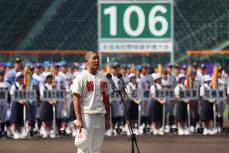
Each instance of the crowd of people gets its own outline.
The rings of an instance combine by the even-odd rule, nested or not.
[[[169,64],[163,65],[159,64],[153,67],[148,64],[136,65],[132,64],[128,65],[117,62],[113,62],[100,69],[105,73],[110,73],[117,89],[110,95],[111,109],[111,115],[110,120],[112,127],[106,131],[106,135],[131,134],[126,123],[129,122],[135,134],[151,133],[155,135],[162,135],[171,133],[175,133],[179,135],[187,135],[199,132],[199,129],[203,128],[203,135],[214,135],[222,132],[225,107],[227,103],[227,96],[229,91],[228,76],[219,64],[215,66],[211,75],[206,69],[206,65],[194,63],[189,65]],[[64,61],[53,63],[46,61],[43,63],[26,63],[23,67],[23,62],[19,57],[12,63],[0,62],[0,91],[4,90],[8,91],[7,99],[1,96],[0,101],[0,137],[12,137],[15,139],[22,139],[30,136],[55,137],[58,135],[65,134],[75,136],[77,132],[74,126],[73,122],[76,116],[74,112],[71,95],[72,87],[74,80],[80,72],[86,68],[83,63],[68,63]],[[36,100],[14,100],[13,98],[16,90],[22,90],[24,89],[35,90],[37,94]],[[64,102],[53,99],[48,101],[43,99],[44,95],[44,90],[62,90],[66,92],[66,99]],[[221,89],[225,92],[222,99],[206,98],[205,91],[213,89]],[[198,99],[181,99],[180,90],[195,89],[198,94]],[[174,98],[169,100],[163,97],[158,97],[157,92],[167,89],[171,89],[174,93]],[[121,102],[120,95],[115,92],[123,91],[124,99],[124,103]],[[117,76],[122,75],[123,80]]]

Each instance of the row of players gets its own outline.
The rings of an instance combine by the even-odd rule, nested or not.
[[[206,104],[207,112],[206,110],[207,115],[199,112],[204,112],[202,108],[206,107],[199,107],[199,100],[193,103],[192,111],[185,111],[188,108],[186,103],[177,103],[176,109],[174,109],[174,103],[170,102],[171,101],[166,102],[153,96],[153,85],[156,85],[157,80],[161,80],[161,87],[174,88],[182,82],[181,75],[185,75],[186,73],[182,67],[180,76],[175,74],[175,69],[170,65],[167,66],[166,77],[162,76],[155,80],[157,74],[149,75],[149,65],[144,65],[137,70],[137,75],[131,74],[127,76],[125,72],[121,71],[124,77],[124,81],[129,83],[127,87],[131,86],[132,80],[136,80],[136,87],[140,90],[150,90],[153,101],[128,100],[128,111],[127,116],[132,122],[133,128],[137,123],[140,125],[150,126],[153,130],[155,134],[163,134],[164,130],[159,130],[166,123],[169,125],[175,125],[175,117],[178,124],[178,134],[188,133],[186,129],[188,115],[188,112],[191,112],[191,120],[196,120],[196,122],[191,124],[199,123],[199,117],[207,116],[212,120],[212,109],[214,105],[211,107]],[[48,68],[41,74],[41,65],[37,65],[34,70],[33,76],[31,82],[33,82],[32,88],[36,90],[42,89],[49,81],[52,85],[49,90],[53,89],[51,88],[70,90],[70,82],[63,74],[67,73],[57,65],[52,71],[52,75],[50,75],[50,64],[46,63],[45,67]],[[44,103],[37,102],[42,100],[38,99],[38,101],[31,103],[29,114],[30,126],[33,128],[38,127],[43,137],[47,137],[51,128],[51,123],[53,118],[52,107],[49,106],[43,106]],[[106,133],[109,135],[116,132],[112,130],[125,124],[124,114],[125,110],[120,102],[115,99],[111,99],[112,105],[112,117],[111,119],[113,128]],[[5,124],[7,117],[5,111],[11,105],[11,115],[8,115],[8,119],[12,124],[11,128],[15,138],[19,138],[18,129],[19,129],[15,123],[18,119],[13,118],[16,116],[13,108],[15,103],[11,102],[9,106],[4,106],[6,103],[1,102],[1,129],[4,130]],[[14,69],[8,72],[6,79],[12,86],[11,89],[20,83],[12,81],[16,75],[16,80],[22,80],[22,85],[24,83],[22,75],[17,73],[20,69],[21,60],[16,60],[15,63]],[[55,103],[57,111],[56,117],[57,119],[57,127],[61,129],[66,126],[66,121],[63,121],[67,113],[63,111],[64,103],[53,101],[48,101],[51,106]],[[199,72],[194,79],[193,83],[195,87],[199,87],[204,84],[204,66],[200,66]],[[117,87],[120,86],[120,80],[116,76],[119,71],[120,66],[119,63],[113,63],[111,66],[112,77]],[[223,103],[219,103],[217,110],[217,114],[218,120],[222,120],[222,118],[224,107]],[[205,129],[204,134],[214,133],[210,128],[209,124],[211,120],[208,119],[204,124]],[[161,104],[167,103],[163,107],[167,113],[161,113],[161,105],[157,106],[158,102]],[[42,107],[48,107],[48,111],[43,112],[38,109],[43,110]],[[19,115],[21,119],[22,114],[22,108],[19,108]],[[142,126],[138,126],[140,133],[142,133]],[[36,122],[40,124],[35,124],[38,117],[42,122]],[[137,108],[141,108],[141,113],[138,113]],[[137,107],[134,102],[140,103],[136,105],[142,107]],[[72,113],[70,118],[76,116]],[[166,116],[163,121],[163,114]],[[22,118],[19,123],[22,125]],[[183,79],[185,83],[188,79]],[[222,128],[222,123],[218,125]],[[68,133],[71,130],[67,129]],[[127,91],[127,93],[133,93],[128,91]],[[6,76],[5,74],[0,76]],[[179,99],[175,100],[179,102]],[[183,113],[178,113],[179,111]],[[173,111],[176,110],[176,113]],[[72,131],[74,131],[73,127]]]
[[[175,103],[173,101],[169,101],[161,97],[156,96],[156,92],[164,89],[161,83],[161,75],[157,73],[153,74],[154,84],[150,88],[150,93],[152,100],[143,100],[137,96],[138,90],[142,90],[137,85],[137,76],[133,73],[129,75],[130,82],[127,85],[126,91],[127,95],[126,99],[127,105],[126,111],[123,105],[116,97],[111,96],[112,110],[111,120],[113,124],[113,128],[107,131],[107,135],[111,135],[112,130],[115,126],[115,124],[119,125],[118,129],[122,129],[119,127],[124,124],[123,120],[126,112],[126,117],[126,119],[130,122],[132,127],[135,128],[135,124],[140,125],[144,122],[144,125],[150,125],[155,135],[159,134],[163,135],[165,131],[166,114],[173,114]],[[220,109],[224,103],[220,102],[216,99],[212,99],[205,96],[200,105],[198,99],[181,99],[180,91],[186,89],[185,84],[186,76],[181,73],[178,77],[178,83],[174,90],[176,103],[175,115],[178,127],[178,135],[189,134],[191,130],[190,128],[191,124],[191,118],[193,119],[200,116],[204,124],[204,130],[203,134],[215,134],[217,133],[216,129],[210,129],[210,122],[214,120],[217,107],[218,116],[217,117],[222,119],[222,113]],[[56,124],[51,128],[51,123],[56,121],[52,118],[61,118],[61,114],[59,117],[55,112],[55,109],[63,110],[62,102],[51,99],[50,100],[41,102],[41,109],[38,117],[42,122],[40,133],[43,137],[48,137],[50,129],[55,129]],[[11,116],[10,121],[12,124],[11,128],[15,139],[22,138],[28,134],[24,131],[27,129],[22,130],[21,127],[26,126],[25,122],[23,120],[25,101],[17,100],[19,101],[13,101],[11,105]],[[10,95],[14,96],[16,90],[23,90],[23,80],[24,76],[21,72],[17,72],[15,76],[16,80],[15,84],[10,88]],[[44,90],[56,90],[52,83],[53,77],[52,73],[48,73],[45,79],[45,83],[41,87],[39,92],[41,97],[44,97]],[[35,101],[29,104],[31,114],[26,118],[31,120],[30,121],[32,128],[35,128],[35,123],[34,121],[36,117],[33,117],[37,111],[39,105]],[[204,83],[200,89],[200,97],[204,97],[206,91],[211,90],[210,83],[212,79],[209,75],[204,75]],[[6,116],[6,107],[2,107],[1,113],[2,131],[4,131]],[[143,129],[142,126],[138,126],[138,133],[143,133]],[[75,116],[72,111],[70,120],[73,121]],[[2,106],[7,106],[7,102],[1,102]],[[50,135],[51,137],[55,137],[55,130]],[[194,105],[190,111],[190,104]],[[21,131],[21,135],[19,135],[19,131]],[[221,128],[222,124],[218,127]],[[0,73],[2,77],[3,73]],[[72,110],[72,104],[70,109]]]

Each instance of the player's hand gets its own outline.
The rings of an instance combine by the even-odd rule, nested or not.
[[[105,126],[106,130],[110,129],[110,120],[109,119],[105,119]]]
[[[217,102],[213,99],[208,100],[211,102],[209,103],[213,103],[213,104]]]
[[[56,100],[53,99],[52,102],[54,104],[56,104]]]
[[[25,103],[25,101],[17,101],[21,104],[24,105]]]
[[[50,105],[53,105],[53,103],[50,99],[50,101],[48,101]]]
[[[83,123],[82,120],[77,119],[73,121],[74,124],[77,129],[79,129],[79,133],[81,133],[83,127]]]
[[[163,98],[160,102],[161,104],[165,104],[166,102],[165,98],[164,100]]]

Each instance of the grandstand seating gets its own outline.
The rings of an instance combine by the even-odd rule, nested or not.
[[[48,7],[52,0],[2,0],[0,2],[0,48],[3,49],[15,49],[15,45],[16,47],[22,38],[26,35],[29,30],[33,25],[39,18],[47,7]]]
[[[55,49],[76,50],[80,49],[85,50],[97,49],[97,0],[63,0],[59,7],[55,11],[54,15],[50,16],[43,16],[45,12],[49,9],[54,1],[48,0],[0,0],[0,36],[1,34],[0,43],[0,49]],[[176,49],[179,54],[189,49],[211,49],[228,38],[228,25],[229,21],[228,14],[229,12],[227,6],[229,6],[229,0],[175,0],[175,7],[174,11],[175,19],[175,33]],[[34,26],[37,21],[42,18],[46,18],[47,22],[42,23],[32,37],[26,38],[27,35]],[[25,39],[29,39],[29,41],[22,42]],[[21,43],[25,43],[22,46]]]

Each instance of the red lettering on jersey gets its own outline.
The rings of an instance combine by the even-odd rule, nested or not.
[[[100,82],[100,87],[101,91],[106,91],[107,89],[107,82],[103,81]]]
[[[93,81],[87,81],[86,84],[87,91],[93,91],[94,90],[94,86]]]

